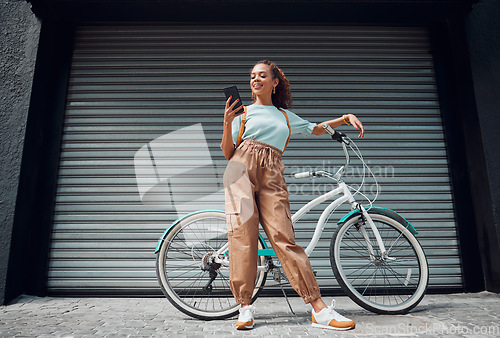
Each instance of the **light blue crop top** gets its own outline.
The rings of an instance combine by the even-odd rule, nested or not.
[[[289,135],[289,130],[286,119],[283,113],[274,106],[259,105],[254,104],[247,106],[247,111],[245,129],[241,140],[251,139],[265,143],[275,147],[283,151]],[[287,109],[283,109],[287,114],[292,134],[299,133],[307,135],[311,134],[316,124],[303,119]],[[234,119],[232,123],[232,134],[233,142],[236,146],[243,113]]]

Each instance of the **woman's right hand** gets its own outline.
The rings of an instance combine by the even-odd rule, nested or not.
[[[231,104],[230,103],[232,97],[229,97],[226,103],[224,117],[224,123],[222,140],[221,147],[223,151],[225,157],[228,161],[232,156],[235,149],[235,145],[233,144],[232,133],[232,123],[235,117],[239,115],[244,112],[244,106],[242,105],[235,109],[235,105],[239,102],[237,100]]]
[[[231,98],[230,96],[226,102],[224,118],[225,122],[232,122],[236,116],[237,116],[244,112],[244,106],[242,105],[235,109],[236,104],[240,101],[238,100],[237,100],[231,104],[230,103],[232,97]]]

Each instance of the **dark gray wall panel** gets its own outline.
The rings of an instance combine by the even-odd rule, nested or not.
[[[13,266],[9,277],[16,282],[11,283],[10,295],[6,295],[7,273],[11,249],[14,218],[20,178],[21,166],[32,86],[41,25],[25,1],[1,1],[0,6],[0,132],[0,230],[1,235],[0,240],[0,305],[20,294],[14,289],[19,288],[22,293],[24,288],[19,286],[21,273]],[[22,232],[27,229],[18,229]]]

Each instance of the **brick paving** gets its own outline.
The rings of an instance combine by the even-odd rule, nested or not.
[[[276,297],[260,297],[256,303],[257,310],[255,329],[248,331],[235,331],[234,326],[235,319],[216,321],[201,321],[185,315],[173,307],[166,298],[70,298],[22,296],[7,306],[0,306],[0,337],[157,337],[232,337],[236,336],[285,337],[310,337],[321,336],[344,337],[386,337],[390,336],[411,337],[500,337],[500,295],[486,292],[471,294],[427,295],[419,306],[408,314],[391,316],[374,314],[361,308],[346,297],[336,297],[338,311],[357,322],[356,330],[342,332],[311,328],[310,306],[304,305],[301,299],[296,297],[290,299],[296,315],[290,313],[284,298]],[[330,298],[325,296],[325,301],[329,302]]]

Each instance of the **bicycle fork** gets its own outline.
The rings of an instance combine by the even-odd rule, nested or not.
[[[370,261],[375,264],[388,260],[396,260],[388,256],[385,246],[378,230],[370,215],[362,205],[358,205],[358,209],[360,210],[362,215],[362,219],[369,225],[374,235],[381,254],[379,262],[377,262],[377,258],[372,244],[368,234],[364,226],[360,227],[359,230],[365,240],[370,257]]]
[[[369,226],[375,237],[378,246],[380,250],[380,260],[378,263],[382,262],[386,260],[393,260],[393,258],[388,257],[387,252],[379,231],[368,212],[361,204],[357,203],[345,183],[341,181],[338,186],[343,189],[344,195],[346,200],[350,203],[353,210],[359,210],[364,224],[368,223]],[[365,240],[368,252],[369,252],[370,260],[372,263],[377,264],[377,258],[375,254],[375,251],[367,231],[365,227],[361,226],[358,230],[359,230]]]

